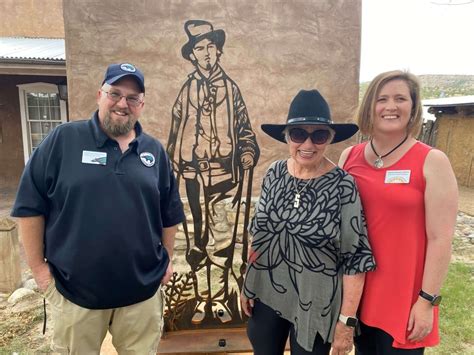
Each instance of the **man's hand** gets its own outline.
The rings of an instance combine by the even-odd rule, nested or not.
[[[247,298],[242,292],[240,296],[240,300],[242,309],[247,316],[250,317],[252,316],[252,310],[254,306],[254,300],[252,299]]]
[[[52,280],[52,276],[48,265],[47,262],[44,262],[32,268],[32,270],[33,276],[37,284],[39,289],[41,292],[45,292],[48,286]]]
[[[334,339],[332,343],[331,355],[346,355],[352,350],[353,346],[354,328],[347,326],[339,321],[338,321],[336,325]]]
[[[407,339],[411,342],[418,342],[422,340],[432,331],[433,323],[433,306],[426,300],[422,299],[419,297],[417,301],[413,306],[411,310],[409,318],[408,329],[409,335]]]
[[[247,170],[253,167],[254,163],[253,154],[248,152],[246,152],[241,155],[241,164],[243,169],[246,170]]]
[[[162,285],[166,285],[168,283],[171,278],[173,274],[173,268],[171,260],[168,264],[165,274],[162,279],[161,282]]]

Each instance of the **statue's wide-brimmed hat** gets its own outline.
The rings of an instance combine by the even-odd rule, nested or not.
[[[284,131],[286,127],[301,125],[323,125],[328,126],[336,132],[331,144],[343,141],[353,136],[358,130],[358,126],[353,123],[335,123],[331,120],[331,116],[329,106],[323,96],[316,90],[301,90],[295,97],[291,103],[286,123],[282,124],[262,124],[261,127],[264,132],[273,138],[281,142],[286,143]]]
[[[182,47],[181,51],[182,55],[185,59],[190,60],[190,55],[196,43],[197,43],[204,39],[208,39],[214,43],[218,48],[222,48],[225,42],[225,33],[222,29],[215,30],[210,22],[202,20],[187,20],[184,26],[185,30],[188,37],[188,42]]]

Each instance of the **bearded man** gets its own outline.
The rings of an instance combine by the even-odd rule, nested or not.
[[[172,168],[164,147],[155,139],[143,132],[138,120],[144,107],[145,86],[143,73],[131,63],[109,65],[97,96],[98,109],[89,120],[70,122],[59,126],[50,133],[33,153],[22,175],[12,215],[18,218],[20,233],[27,260],[39,288],[50,305],[54,322],[54,333],[51,347],[54,353],[81,354],[98,354],[107,331],[112,334],[112,342],[119,354],[155,354],[161,334],[163,322],[161,285],[167,283],[173,272],[171,261],[177,225],[183,221],[184,214]]]

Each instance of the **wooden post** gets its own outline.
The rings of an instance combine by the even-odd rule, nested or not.
[[[10,293],[17,289],[21,284],[21,273],[18,234],[18,230],[15,222],[7,218],[0,219],[0,292]]]

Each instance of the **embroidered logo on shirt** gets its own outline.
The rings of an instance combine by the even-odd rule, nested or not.
[[[144,152],[140,154],[140,158],[143,164],[148,167],[152,167],[155,163],[155,159],[154,155],[148,152]]]

